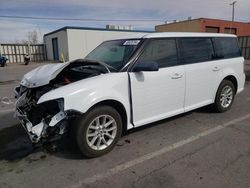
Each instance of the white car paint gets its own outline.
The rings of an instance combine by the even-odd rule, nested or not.
[[[164,38],[168,37],[166,38],[177,37],[236,37],[236,35],[230,34],[214,33],[204,33],[188,32],[157,32],[159,33],[154,33],[148,34],[143,36],[142,38]]]
[[[184,66],[177,66],[175,67],[171,67],[159,69],[159,71],[153,72],[144,72],[130,73],[131,80],[132,100],[133,110],[134,124],[136,127],[175,115],[179,114],[184,112],[184,108],[185,84],[185,75]]]
[[[236,77],[238,85],[237,92],[237,93],[241,93],[239,92],[243,91],[245,82],[244,63],[244,58],[242,57],[238,57],[240,58],[236,58],[221,60],[217,61],[221,63],[223,67],[222,71],[223,77],[225,77],[229,75],[234,75],[232,76]]]
[[[236,77],[238,84],[237,92],[242,91],[244,87],[245,77],[243,70],[243,58],[234,58],[225,60],[211,61],[207,63],[183,65],[173,67],[163,68],[155,72],[128,73],[131,79],[131,87],[132,107],[130,101],[129,77],[127,72],[108,73],[78,81],[50,91],[40,97],[38,104],[48,101],[60,98],[64,98],[64,110],[76,110],[83,113],[87,112],[93,105],[106,100],[114,100],[120,102],[125,108],[128,120],[127,129],[139,126],[159,120],[191,110],[214,102],[215,95],[221,81],[227,76],[231,75]],[[60,71],[70,63],[56,64],[47,65],[38,68],[25,75],[21,84],[29,88],[37,87],[43,85],[48,84],[51,79],[55,78]],[[142,36],[142,38],[180,37],[235,37],[234,35],[222,34],[192,33],[155,33]],[[133,116],[133,122],[130,122],[131,116]]]
[[[185,112],[204,106],[213,103],[215,98],[215,94],[223,78],[222,71],[222,64],[218,63],[218,61],[211,61],[208,63],[197,63],[185,65],[184,64],[186,76],[186,82],[185,103]]]
[[[112,100],[119,101],[124,107],[127,113],[127,119],[130,119],[130,112],[128,80],[128,76],[126,72],[122,72],[118,73],[112,73],[104,74],[97,76],[78,81],[73,83],[48,92],[41,96],[38,102],[38,104],[51,100],[62,98],[64,99],[64,110],[75,110],[84,113],[88,111],[91,107],[100,102],[107,100]],[[128,120],[128,129],[133,127]]]
[[[29,88],[33,88],[42,86],[47,84],[59,74],[63,68],[64,68],[70,64],[70,62],[67,62],[63,63],[57,63],[40,66],[36,68],[24,75],[23,79],[21,81],[21,85],[22,85]]]

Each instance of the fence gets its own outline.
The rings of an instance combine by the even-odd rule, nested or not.
[[[250,36],[244,36],[242,37],[238,37],[240,46],[241,47],[242,55],[243,55],[245,59],[250,59]]]
[[[26,44],[0,44],[0,52],[1,54],[6,56],[9,60],[7,61],[14,63],[20,62],[24,62],[24,56],[25,54],[29,54],[31,59],[31,61],[37,62],[46,60],[46,52],[44,44],[34,44],[30,45]]]

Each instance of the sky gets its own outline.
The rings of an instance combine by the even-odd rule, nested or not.
[[[136,20],[140,19],[145,20],[152,20],[150,21],[89,21],[85,22],[79,21],[67,21],[45,20],[18,19],[2,18],[0,17],[0,43],[19,41],[26,38],[29,31],[37,30],[41,39],[44,34],[65,26],[93,27],[104,28],[107,24],[128,25],[132,25],[134,29],[141,30],[154,30],[155,25],[163,24],[165,21],[180,20],[184,20],[189,17],[196,18],[204,17],[231,20],[232,6],[229,5],[233,0],[136,0],[54,0],[0,0],[0,16],[20,16],[46,17],[86,19],[93,19],[132,20]],[[250,22],[250,0],[238,0],[235,6],[235,20],[246,22]]]

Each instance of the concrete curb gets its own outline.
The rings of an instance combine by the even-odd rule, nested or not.
[[[14,109],[10,109],[8,110],[0,111],[0,132],[3,129],[14,126],[20,123],[19,122],[18,120],[14,118]]]

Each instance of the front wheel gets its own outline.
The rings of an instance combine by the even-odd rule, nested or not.
[[[76,142],[79,149],[84,156],[91,158],[100,156],[112,150],[114,146],[115,146],[121,135],[122,129],[122,121],[119,113],[113,108],[109,106],[99,106],[92,109],[79,121],[75,132]]]
[[[236,90],[232,82],[228,80],[223,80],[218,89],[213,107],[216,112],[224,112],[230,109],[234,100],[235,95],[236,91]]]

